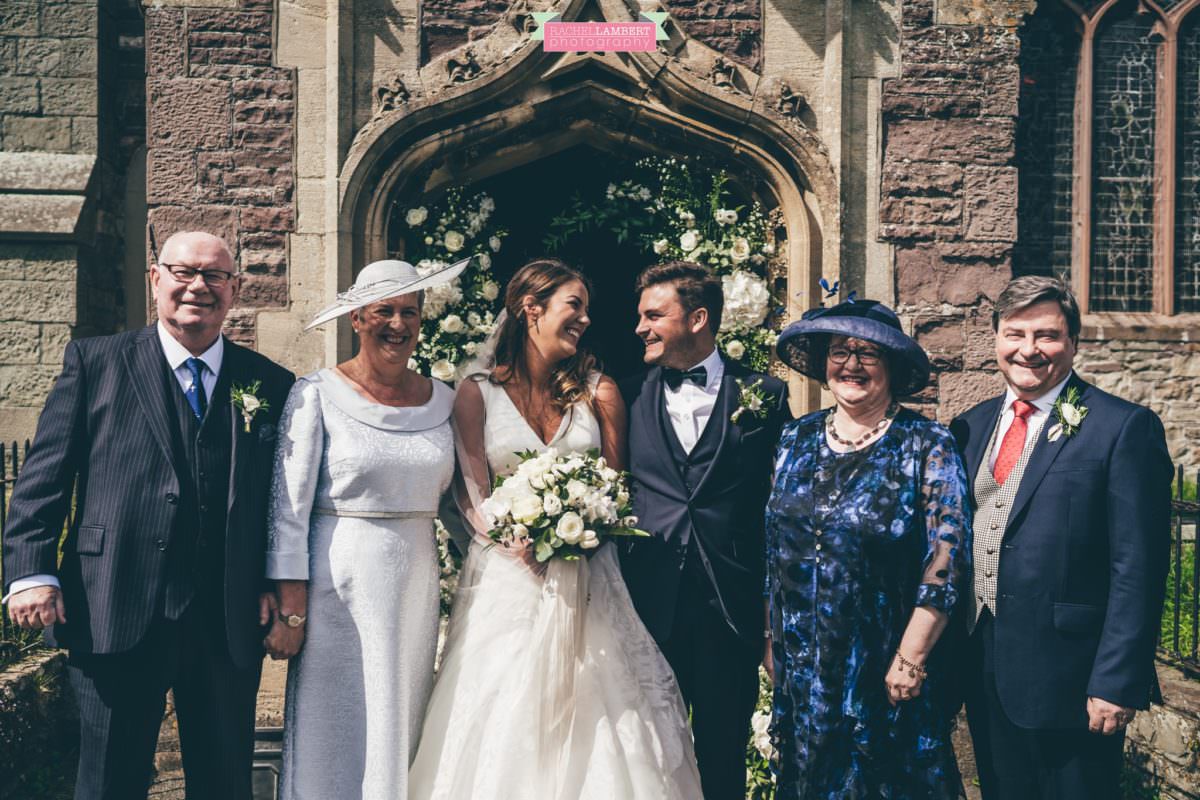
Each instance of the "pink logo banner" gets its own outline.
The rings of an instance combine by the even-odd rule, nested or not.
[[[543,27],[544,35],[544,51],[549,52],[577,52],[592,51],[615,52],[653,52],[656,48],[657,24],[651,21],[618,23],[602,22],[546,22]]]

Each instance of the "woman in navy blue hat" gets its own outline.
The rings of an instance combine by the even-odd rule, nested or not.
[[[872,300],[848,300],[830,308],[813,309],[783,332],[776,348],[781,359],[794,369],[827,385],[835,405],[785,424],[777,454],[774,486],[767,510],[768,663],[775,681],[773,735],[779,754],[777,798],[789,798],[957,798],[961,782],[950,741],[950,721],[954,712],[944,654],[935,648],[968,575],[970,551],[968,482],[950,434],[944,427],[900,406],[896,399],[919,392],[930,380],[930,364],[922,348],[903,332],[894,311]]]

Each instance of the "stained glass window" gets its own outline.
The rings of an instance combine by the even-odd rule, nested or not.
[[[1154,17],[1136,14],[1131,7],[1125,14],[1106,23],[1097,38],[1095,52],[1092,167],[1093,173],[1090,309],[1096,311],[1152,311],[1155,112],[1156,45],[1150,38]]]
[[[1074,17],[1065,10],[1051,5],[1047,10],[1032,17],[1028,22],[1022,36],[1020,62],[1021,81],[1017,133],[1016,160],[1019,172],[1018,237],[1013,256],[1013,275],[1053,275],[1069,280],[1071,264],[1072,181],[1074,142],[1074,100],[1080,40],[1075,30]]]
[[[1177,74],[1178,97],[1177,104],[1177,161],[1175,243],[1175,309],[1176,313],[1200,311],[1200,14],[1193,13],[1183,26],[1179,35]]]

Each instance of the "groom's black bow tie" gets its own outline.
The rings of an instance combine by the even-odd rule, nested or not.
[[[706,385],[708,377],[707,371],[704,366],[699,366],[688,370],[681,370],[669,368],[663,368],[663,380],[671,389],[677,389],[681,386],[683,382],[692,382],[702,387]]]

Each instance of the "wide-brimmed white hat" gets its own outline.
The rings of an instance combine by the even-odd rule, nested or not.
[[[356,309],[384,299],[428,289],[453,280],[463,272],[473,257],[468,257],[423,276],[412,264],[397,260],[384,260],[373,262],[361,270],[354,284],[346,291],[338,294],[335,301],[317,314],[304,328],[308,330]]]

